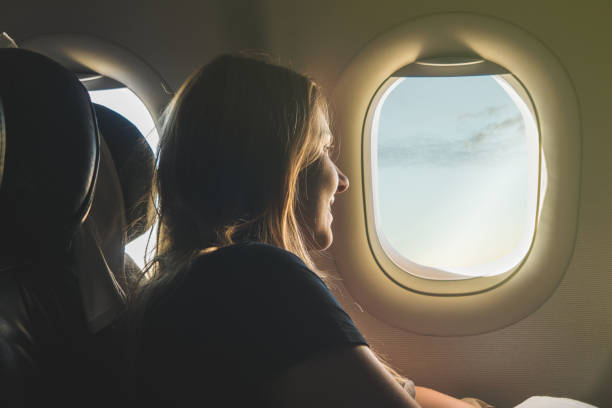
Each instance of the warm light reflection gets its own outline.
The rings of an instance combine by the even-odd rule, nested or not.
[[[398,79],[386,90],[375,111],[372,133],[372,176],[374,199],[375,223],[381,245],[394,263],[413,274],[430,279],[454,279],[501,274],[515,267],[527,253],[533,239],[538,203],[540,161],[537,123],[527,104],[501,76],[484,75],[459,77],[410,77]]]

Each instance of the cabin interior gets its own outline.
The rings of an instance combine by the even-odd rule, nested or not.
[[[513,0],[509,2],[478,0],[381,0],[374,2],[358,0],[282,0],[120,1],[88,2],[69,0],[50,2],[26,0],[1,4],[0,31],[6,31],[21,48],[42,53],[82,76],[98,74],[133,91],[142,100],[155,123],[169,100],[193,71],[219,54],[247,50],[266,53],[317,80],[329,101],[334,135],[340,148],[338,163],[351,181],[351,188],[337,199],[333,226],[335,242],[328,252],[316,256],[321,269],[330,275],[331,288],[373,348],[399,371],[419,384],[459,397],[477,397],[498,407],[512,407],[532,396],[542,395],[571,398],[601,407],[612,406],[612,138],[612,56],[610,52],[612,3],[607,0],[575,2]],[[441,62],[441,58],[481,59],[496,64],[521,82],[537,122],[534,218],[525,252],[502,275],[450,281],[412,275],[391,255],[377,231],[375,192],[371,144],[380,87],[402,69],[418,61]],[[487,241],[503,239],[492,234]]]

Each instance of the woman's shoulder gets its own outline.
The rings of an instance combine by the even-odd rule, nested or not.
[[[192,262],[175,294],[185,302],[192,298],[208,304],[223,303],[227,302],[228,293],[241,304],[248,304],[255,310],[270,307],[276,310],[286,307],[288,301],[296,308],[302,305],[318,304],[321,309],[334,310],[341,308],[327,286],[317,274],[305,265],[303,261],[293,253],[274,246],[260,243],[247,243],[221,248],[216,251],[201,255]]]
[[[292,253],[276,246],[257,242],[248,242],[220,248],[215,251],[200,255],[191,263],[189,275],[196,276],[202,273],[207,275],[207,279],[230,279],[234,282],[236,278],[264,280],[271,279],[276,280],[280,278],[285,279],[297,279],[301,278],[320,280],[316,274],[308,268],[300,258]]]
[[[246,242],[220,248],[214,251],[201,254],[194,260],[193,264],[211,262],[216,262],[221,261],[233,263],[248,262],[281,262],[303,266],[306,266],[299,257],[288,251],[271,244],[256,242]]]
[[[256,259],[260,258],[265,259],[273,259],[281,261],[296,263],[303,265],[303,263],[301,259],[293,253],[279,247],[271,244],[250,241],[245,243],[238,244],[222,248],[215,252],[221,254],[225,253],[229,256],[239,254],[243,255],[250,258]]]

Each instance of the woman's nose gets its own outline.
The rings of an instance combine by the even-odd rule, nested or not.
[[[349,186],[349,180],[347,176],[336,166],[336,168],[338,176],[338,185],[336,193],[341,193],[347,190]]]

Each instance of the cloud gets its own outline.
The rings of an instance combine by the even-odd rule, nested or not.
[[[520,128],[524,128],[523,121],[521,116],[517,115],[518,116],[513,117],[500,121],[489,123],[477,131],[472,133],[470,140],[470,142],[475,143],[479,143],[483,142],[486,138],[496,134],[498,132],[518,126]]]
[[[378,155],[379,165],[384,167],[426,165],[439,165],[437,166],[452,165],[462,161],[463,163],[477,159],[478,152],[473,149],[466,148],[465,144],[455,142],[453,143],[433,143],[425,145],[403,146],[379,146]]]
[[[424,165],[451,166],[470,163],[475,164],[497,160],[502,157],[522,152],[526,147],[520,138],[524,136],[524,126],[521,115],[497,121],[490,122],[475,130],[470,131],[452,138],[429,133],[412,133],[408,132],[401,138],[390,140],[378,146],[378,155],[379,165],[384,167]]]
[[[457,120],[461,122],[471,120],[477,119],[482,120],[483,117],[488,117],[493,116],[505,109],[509,107],[506,103],[505,105],[490,106],[483,110],[476,112],[465,113],[458,116]]]

